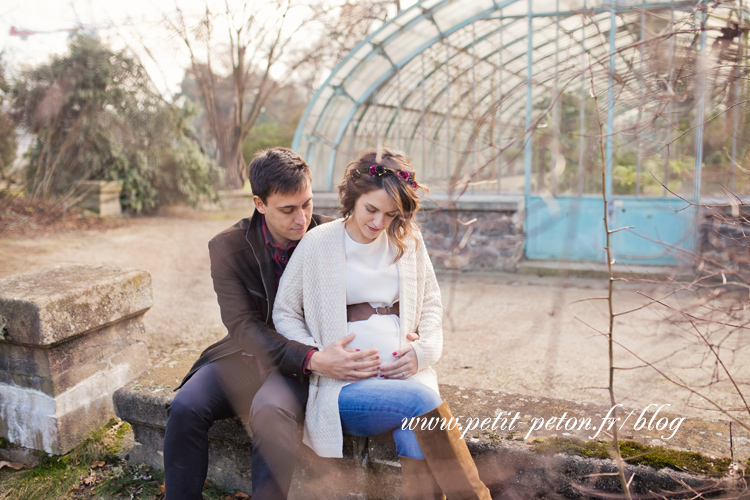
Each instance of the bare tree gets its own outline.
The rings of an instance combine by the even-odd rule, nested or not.
[[[207,0],[202,15],[197,19],[190,19],[178,4],[175,16],[166,18],[166,22],[189,52],[191,72],[199,87],[202,104],[207,114],[219,164],[225,171],[225,185],[236,189],[243,185],[245,160],[242,153],[242,143],[261,116],[268,100],[283,85],[299,75],[303,67],[307,68],[308,81],[316,81],[320,68],[330,66],[377,24],[387,18],[390,4],[400,7],[399,2],[377,0],[370,2],[306,2],[302,0],[274,0],[259,7],[257,2],[244,1],[235,3],[225,0],[221,6]],[[220,97],[227,83],[231,86],[231,103]]]
[[[608,380],[607,390],[612,407],[618,402],[614,392],[616,374],[621,370],[650,369],[687,397],[687,404],[699,410],[709,410],[728,420],[731,429],[750,429],[750,399],[747,368],[748,296],[750,289],[750,214],[747,209],[750,111],[750,67],[747,56],[750,28],[742,2],[697,6],[679,16],[666,11],[617,13],[621,32],[631,33],[628,42],[620,43],[615,52],[590,50],[580,64],[560,64],[554,83],[548,81],[544,97],[533,103],[533,116],[528,128],[520,130],[510,122],[497,124],[495,116],[504,103],[523,98],[527,81],[507,90],[482,116],[477,116],[472,95],[474,87],[470,67],[452,67],[454,92],[464,98],[450,116],[451,137],[468,136],[464,147],[443,146],[455,158],[447,190],[454,200],[496,175],[493,169],[500,162],[507,171],[522,153],[527,140],[533,136],[536,191],[551,198],[560,194],[601,193],[609,284],[607,296],[593,299],[607,301],[607,328],[595,330],[607,340]],[[701,209],[699,250],[690,252],[674,244],[661,242],[665,250],[696,273],[689,280],[625,277],[613,267],[618,243],[611,238],[614,233],[638,228],[612,226],[608,210],[606,141],[613,142],[613,195],[671,196],[683,206]],[[672,355],[638,352],[624,339],[614,335],[615,324],[646,308],[660,315],[669,326]],[[642,292],[644,305],[632,310],[617,311],[613,291],[622,280],[658,286],[659,294]],[[609,436],[624,498],[631,498],[630,482],[618,444],[617,426]],[[609,35],[584,12],[580,22],[596,34],[588,45],[607,47]],[[695,201],[694,184],[699,173],[704,186],[700,194],[723,195],[724,201],[711,205]],[[471,237],[471,226],[462,235],[454,230],[453,247],[456,254]],[[609,131],[604,127],[610,107],[620,114]],[[504,127],[504,143],[495,144],[493,127]],[[695,168],[695,150],[702,145],[702,173]],[[616,59],[624,64],[612,72],[609,84],[610,62]],[[629,355],[616,362],[615,350]],[[697,499],[706,492],[694,492]],[[434,119],[444,124],[442,115]],[[430,137],[435,148],[439,142]]]

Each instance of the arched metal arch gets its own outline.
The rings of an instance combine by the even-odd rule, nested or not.
[[[327,179],[328,189],[332,189],[334,168],[338,146],[358,108],[366,103],[371,96],[400,69],[423,51],[478,19],[485,19],[506,6],[522,0],[513,0],[482,2],[466,2],[464,11],[472,15],[459,20],[445,29],[441,29],[435,19],[434,14],[456,2],[445,0],[437,2],[428,0],[419,2],[406,9],[359,44],[334,70],[322,87],[316,93],[304,114],[296,131],[292,147],[308,159],[316,158],[315,149],[318,143],[324,142],[317,132],[321,122],[325,120],[333,103],[330,99],[320,102],[327,94],[345,91],[344,87],[365,64],[374,60],[377,55],[385,54],[385,48],[393,44],[423,21],[431,24],[438,33],[397,61],[389,60],[390,64],[373,80],[373,84],[366,88],[357,98],[346,91],[347,96],[354,104],[340,124],[332,140],[324,141],[331,145],[327,163]],[[310,132],[304,131],[316,108],[321,108]],[[365,55],[352,67],[352,60],[364,51]],[[477,12],[476,5],[487,3],[492,5]],[[307,150],[301,150],[303,140],[308,141]]]
[[[416,106],[408,104],[436,74],[435,79],[444,76],[440,67],[431,68],[421,81],[410,76],[405,88],[390,89],[391,95],[382,93],[404,69],[417,58],[473,23],[488,20],[509,20],[499,27],[461,45],[455,51],[467,51],[512,25],[528,26],[526,32],[520,31],[502,47],[473,56],[478,60],[494,64],[489,60],[503,49],[513,48],[514,52],[503,64],[522,63],[526,57],[526,94],[516,92],[512,114],[520,114],[526,101],[526,127],[531,123],[531,83],[546,71],[532,69],[533,63],[548,60],[551,39],[535,35],[534,18],[557,17],[557,30],[559,36],[561,18],[574,15],[574,10],[560,10],[560,0],[474,0],[462,2],[453,0],[422,0],[406,9],[359,44],[334,70],[314,96],[304,113],[296,131],[292,147],[305,157],[319,171],[324,168],[325,176],[314,182],[314,190],[331,190],[340,147],[347,131],[354,121],[353,134],[357,134],[360,126],[374,113],[373,122],[381,122],[379,113],[386,115],[382,122],[382,136],[387,136],[405,111],[408,117],[404,119],[412,133],[405,133],[413,139],[421,119],[416,112]],[[637,2],[590,6],[587,12],[601,21],[603,26],[598,46],[586,49],[596,49],[599,56],[606,56],[619,38],[616,12],[637,9],[675,9],[692,3],[650,2]],[[492,89],[486,89],[491,83],[486,74],[479,77],[477,88],[484,86],[474,102],[483,104],[491,99]],[[450,85],[460,75],[449,75],[444,87],[430,97],[429,110],[448,93]],[[568,31],[568,38],[579,42],[583,53],[586,34],[582,25],[579,40],[577,30]],[[545,75],[534,82],[535,86],[551,85],[551,73],[547,70]],[[440,120],[451,120],[456,103],[449,102],[449,108]],[[623,64],[613,55],[609,62],[610,68],[621,68]],[[610,130],[616,105],[609,107],[608,126]],[[387,98],[390,104],[379,109],[381,98]],[[516,75],[519,81],[525,77],[520,66]],[[532,60],[529,55],[538,50],[539,60]],[[524,39],[529,39],[526,51],[520,46]],[[608,144],[607,157],[611,163],[611,144]],[[443,65],[451,63],[449,55]],[[436,130],[443,128],[440,121]]]

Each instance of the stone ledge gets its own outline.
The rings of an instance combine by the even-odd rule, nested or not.
[[[558,454],[551,456],[533,451],[535,438],[558,437],[588,439],[594,431],[555,429],[539,429],[526,436],[536,417],[548,421],[563,416],[589,419],[599,424],[607,415],[609,408],[593,404],[445,385],[441,385],[441,393],[450,405],[454,416],[466,423],[466,416],[479,421],[496,418],[501,411],[495,430],[467,431],[466,439],[482,478],[497,498],[518,495],[524,498],[535,496],[558,496],[568,498],[586,498],[595,494],[619,493],[619,482],[610,474],[616,470],[612,460]],[[400,470],[392,438],[388,435],[369,439],[345,436],[345,456],[343,460],[321,459],[306,447],[302,446],[290,494],[290,499],[331,498],[400,498]],[[147,463],[155,468],[163,468],[162,446],[167,407],[174,394],[172,390],[197,356],[197,352],[179,350],[136,381],[117,391],[114,397],[117,414],[133,426],[136,444],[129,457],[131,461]],[[731,433],[727,422],[685,419],[672,439],[666,440],[656,429],[635,431],[624,428],[621,438],[682,450],[694,451],[717,458],[728,458],[733,455],[738,462],[744,462],[750,455],[750,441],[747,433],[733,429]],[[249,477],[251,442],[241,421],[234,419],[217,423],[209,433],[210,447],[209,478],[223,487],[249,492],[251,487]],[[633,492],[645,494],[652,491],[681,491],[687,486],[697,489],[731,487],[731,480],[715,480],[665,469],[660,471],[642,466],[628,466],[629,475],[634,473]],[[678,417],[664,413],[663,408],[656,413],[656,423],[662,418],[674,419]],[[631,416],[634,422],[642,414],[639,408]],[[511,430],[508,425],[517,412],[519,416]],[[624,418],[633,410],[625,409],[620,418]],[[642,415],[648,420],[655,414],[646,412]],[[510,417],[503,428],[503,416]]]
[[[150,273],[137,270],[127,270],[103,266],[92,266],[67,264],[47,267],[23,274],[15,275],[0,279],[0,328],[3,341],[38,346],[49,346],[129,317],[143,313],[153,305]]]

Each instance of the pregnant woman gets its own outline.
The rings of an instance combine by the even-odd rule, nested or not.
[[[273,313],[276,330],[289,338],[321,349],[347,335],[355,334],[348,347],[352,349],[377,349],[382,363],[375,378],[350,383],[316,374],[316,354],[312,354],[306,368],[311,372],[303,441],[322,457],[342,457],[343,433],[360,436],[374,436],[392,432],[401,463],[404,499],[439,499],[450,498],[491,500],[489,492],[481,480],[460,432],[451,422],[452,416],[446,403],[440,399],[436,373],[432,367],[439,359],[442,349],[442,306],[438,284],[415,218],[419,208],[419,186],[409,159],[402,153],[385,148],[368,150],[348,166],[339,190],[343,218],[311,230],[299,244],[282,277]],[[401,427],[413,417],[440,422],[430,429],[419,427],[412,431]],[[409,341],[407,334],[419,333],[419,340]]]

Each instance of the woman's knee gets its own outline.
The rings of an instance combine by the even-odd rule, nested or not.
[[[415,384],[417,387],[412,390],[413,394],[411,396],[412,416],[417,416],[428,412],[438,407],[442,402],[441,397],[432,389],[422,384]]]

